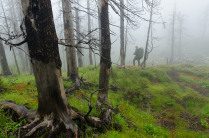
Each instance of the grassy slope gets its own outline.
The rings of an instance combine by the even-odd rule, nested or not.
[[[109,99],[111,104],[115,107],[117,106],[120,110],[121,114],[126,117],[126,119],[119,114],[113,116],[113,120],[124,126],[122,132],[114,131],[108,131],[103,134],[97,134],[92,131],[91,128],[88,128],[87,135],[91,137],[125,137],[123,138],[132,137],[180,137],[184,138],[186,137],[203,138],[209,137],[209,131],[208,127],[209,119],[209,72],[208,67],[195,67],[191,65],[182,65],[178,66],[165,66],[151,67],[146,70],[142,70],[138,68],[131,68],[123,70],[118,69],[115,67],[113,68],[110,83],[121,88],[125,89],[125,91],[109,91]],[[13,100],[18,104],[24,104],[32,109],[37,108],[37,93],[35,87],[34,77],[30,76],[16,76],[14,77],[3,77],[2,79],[4,87],[11,88],[14,90],[8,90],[0,94],[0,99],[9,100]],[[81,98],[83,95],[89,97],[91,92],[98,88],[92,87],[87,90],[83,88],[79,91],[72,95],[68,95],[69,103],[84,113],[88,113],[88,102]],[[2,112],[0,112],[0,137],[4,136],[5,138],[7,128],[14,130],[25,123],[23,120],[21,123],[16,123],[12,121],[10,116],[6,115]],[[92,69],[92,67],[79,69],[80,75],[90,82],[98,83],[99,73],[99,69]],[[74,85],[69,82],[64,82],[64,86],[67,88]],[[136,130],[127,123],[127,119],[138,128]],[[96,101],[96,95],[93,95],[92,104],[95,105]],[[98,115],[98,113],[94,108],[90,115]]]

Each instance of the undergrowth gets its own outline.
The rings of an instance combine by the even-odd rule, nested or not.
[[[122,138],[133,137],[178,137],[187,138],[185,137],[204,138],[209,137],[208,130],[209,132],[209,97],[206,95],[209,94],[209,73],[207,65],[198,67],[190,64],[183,64],[185,65],[171,66],[165,66],[149,67],[145,70],[138,68],[118,69],[117,67],[113,67],[111,71],[110,84],[121,88],[117,91],[109,90],[109,101],[114,107],[119,109],[120,113],[112,115],[114,121],[122,125],[122,131],[108,131],[102,134],[94,131],[93,129],[87,126],[86,137]],[[23,75],[19,76],[2,77],[2,84],[0,78],[0,100],[12,100],[19,104],[23,104],[31,109],[36,109],[38,104],[36,87],[34,77],[29,75]],[[97,87],[89,87],[88,89],[84,88],[67,96],[70,105],[78,109],[85,114],[89,111],[88,103],[89,102],[82,97],[90,98],[90,93],[98,89]],[[14,131],[20,126],[26,123],[25,121],[13,122],[11,116],[0,110],[0,137],[14,137]],[[79,69],[80,76],[92,83],[98,84],[99,76],[99,68],[95,68],[92,66]],[[98,116],[99,112],[95,109],[97,97],[97,93],[92,96],[92,103],[93,109],[91,113],[92,116]],[[64,85],[66,89],[74,85],[71,81],[64,81]],[[62,76],[66,76],[65,72]]]

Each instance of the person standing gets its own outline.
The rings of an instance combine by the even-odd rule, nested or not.
[[[133,60],[133,64],[135,67],[135,63],[136,59],[138,62],[138,66],[140,66],[140,61],[143,57],[144,53],[144,49],[142,47],[140,48],[139,49],[137,45],[134,53],[135,56]]]

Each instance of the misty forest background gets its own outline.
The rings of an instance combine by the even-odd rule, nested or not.
[[[27,0],[0,0],[0,83],[0,137],[110,137],[183,137],[205,138],[209,137],[209,38],[209,4],[208,0],[197,1],[193,0],[109,0],[66,0],[43,0],[43,2],[31,0],[27,4]],[[133,66],[134,53],[136,46],[145,50],[144,56],[140,61],[140,66]],[[41,7],[41,2],[47,10],[43,13],[46,21],[38,14]],[[53,15],[49,15],[52,8]]]

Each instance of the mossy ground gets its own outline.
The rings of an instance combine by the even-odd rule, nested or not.
[[[113,85],[123,89],[123,90],[114,91],[110,90],[109,93],[109,100],[112,105],[118,108],[123,116],[119,114],[113,116],[113,120],[123,126],[123,131],[108,131],[102,134],[94,132],[91,127],[87,127],[87,137],[112,137],[116,138],[139,137],[153,137],[200,138],[205,138],[209,137],[209,66],[196,66],[188,64],[183,65],[173,66],[164,66],[148,67],[145,71],[139,68],[131,67],[127,69],[117,69],[117,67],[113,67],[110,82]],[[19,104],[23,104],[32,109],[36,109],[38,104],[36,87],[34,77],[29,75],[20,75],[22,76],[1,77],[2,83],[0,83],[1,92],[0,93],[0,100],[12,100]],[[97,89],[96,87],[90,87],[87,89],[83,87],[81,91],[77,91],[71,95],[67,95],[70,104],[84,113],[88,113],[88,102],[83,97],[90,97],[90,93]],[[11,116],[0,110],[0,137],[14,137],[12,133],[7,134],[7,130],[12,130],[9,132],[14,132],[17,128],[25,123],[25,121],[17,122],[13,122]],[[87,67],[79,69],[80,76],[83,76],[87,81],[98,84],[99,76],[99,68],[95,69],[94,67]],[[65,81],[63,85],[67,88],[74,85],[70,82]],[[92,105],[95,106],[97,95],[96,93],[92,99]],[[95,108],[91,111],[91,115],[100,115]],[[127,123],[127,120],[138,127],[136,130]],[[62,76],[66,76],[65,72]]]

